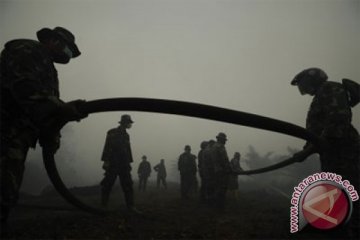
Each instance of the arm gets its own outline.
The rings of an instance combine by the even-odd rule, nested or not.
[[[155,166],[154,165],[154,169],[157,173],[159,169],[159,164]]]

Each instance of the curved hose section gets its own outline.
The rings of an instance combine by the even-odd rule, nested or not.
[[[278,163],[265,167],[257,169],[244,171],[238,172],[234,172],[235,174],[240,175],[246,175],[257,174],[266,172],[278,169],[289,165],[297,162],[301,162],[305,160],[307,157],[316,152],[316,150],[314,146],[309,147],[297,153],[291,157]]]
[[[171,100],[144,98],[113,98],[109,99],[103,99],[90,101],[79,107],[81,111],[88,114],[101,112],[114,111],[134,111],[151,112],[171,114],[200,118],[218,121],[240,125],[276,132],[300,138],[311,142],[316,145],[320,145],[320,140],[316,135],[312,134],[305,129],[299,126],[286,122],[270,118],[244,112],[202,104]]]
[[[207,105],[180,101],[144,98],[112,98],[110,99],[103,99],[86,102],[81,106],[78,107],[80,111],[87,114],[112,111],[137,111],[173,114],[212,120],[251,127],[281,133],[306,140],[319,147],[321,142],[318,137],[310,133],[305,129],[299,126],[286,122],[270,118],[248,113]],[[110,212],[104,210],[95,208],[87,205],[75,197],[67,188],[63,182],[57,170],[55,162],[54,155],[44,148],[43,155],[44,164],[49,177],[55,188],[68,202],[82,210],[97,214],[102,214]],[[284,161],[264,168],[235,173],[240,175],[251,174],[256,174],[273,170],[283,167],[298,161],[301,161],[311,154],[315,152],[314,148],[310,150],[304,150]]]
[[[54,154],[53,154],[45,148],[44,147],[42,152],[43,156],[43,160],[45,168],[50,179],[55,188],[60,194],[61,196],[74,206],[84,211],[96,214],[104,214],[108,212],[102,209],[95,208],[88,205],[84,203],[77,198],[71,193],[63,182],[60,176],[56,167],[54,156]]]

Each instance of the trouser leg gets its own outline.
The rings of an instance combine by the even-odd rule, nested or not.
[[[143,187],[143,191],[145,191],[147,186],[147,177],[144,178]]]
[[[162,180],[164,188],[167,189],[167,187],[166,178],[164,177],[162,177]]]
[[[29,147],[24,143],[19,140],[14,140],[9,142],[2,144],[1,148],[0,165],[0,174],[1,196],[1,224],[7,225],[6,224],[11,208],[15,206],[18,200],[19,196],[19,190],[21,186],[23,178],[24,170],[24,165],[26,157]]]
[[[157,176],[157,188],[160,188],[160,183],[161,179],[160,176]]]
[[[139,188],[140,192],[142,189],[144,192],[145,188],[145,184],[146,185],[145,181],[146,181],[144,177],[140,177],[139,182]]]
[[[101,202],[104,207],[106,207],[108,203],[110,193],[115,181],[117,177],[117,176],[116,172],[108,171],[106,171],[104,175],[105,175],[102,181],[101,182]]]
[[[228,177],[226,174],[222,173],[218,173],[217,175],[216,173],[215,190],[215,207],[218,209],[223,210],[225,207],[225,202],[227,189],[228,183]]]
[[[204,177],[201,178],[200,193],[200,202],[205,202],[206,198],[206,191],[207,187],[206,185],[206,181]]]
[[[133,207],[134,205],[134,200],[133,183],[130,171],[131,171],[131,167],[129,166],[121,169],[119,174],[120,180],[120,184],[121,184],[125,199],[126,206],[129,208]]]

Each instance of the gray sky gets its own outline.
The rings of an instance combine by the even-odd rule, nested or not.
[[[56,65],[59,73],[61,96],[66,101],[81,99],[90,100],[117,97],[143,97],[179,100],[208,104],[262,115],[286,121],[303,126],[311,97],[301,96],[296,88],[289,84],[295,73],[309,67],[320,67],[328,73],[330,80],[339,81],[344,77],[360,82],[360,0],[354,0],[165,0],[137,0],[119,1],[65,0],[61,1],[37,0],[0,0],[0,45],[14,38],[25,38],[36,39],[36,31],[44,27],[64,26],[74,33],[82,55],[66,65]],[[272,151],[285,154],[287,146],[301,148],[304,142],[287,136],[235,125],[180,116],[150,113],[129,112],[135,122],[130,132],[135,162],[133,168],[137,168],[143,154],[154,164],[164,157],[168,168],[175,163],[184,146],[189,143],[196,155],[201,141],[213,138],[221,131],[228,135],[227,149],[231,158],[236,150],[245,154],[250,144],[261,153]],[[74,144],[71,149],[76,159],[72,164],[86,182],[98,183],[102,176],[100,157],[107,129],[117,126],[121,112],[94,114],[79,123],[70,123],[63,140],[70,139]],[[359,131],[360,111],[358,105],[353,111],[353,123]]]

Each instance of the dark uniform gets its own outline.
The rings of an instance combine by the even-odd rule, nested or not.
[[[143,160],[139,165],[137,173],[138,173],[139,179],[139,190],[145,191],[146,189],[147,181],[151,173],[151,166],[150,162],[146,161],[146,156],[143,156]]]
[[[197,183],[196,176],[197,171],[196,164],[196,156],[190,153],[191,149],[189,145],[185,146],[185,152],[180,155],[178,162],[178,170],[180,171],[181,183],[181,194],[182,198],[188,198],[189,196],[190,191],[194,189],[196,186],[196,181]]]
[[[225,133],[219,133],[217,137],[217,141],[211,148],[210,152],[211,160],[213,164],[214,168],[214,202],[216,209],[223,210],[225,206],[225,202],[226,194],[228,186],[228,182],[230,170],[230,165],[228,156],[225,147],[225,143],[227,140]]]
[[[201,168],[201,177],[202,185],[204,186],[205,196],[206,202],[209,203],[213,202],[214,198],[215,184],[215,179],[214,164],[212,160],[211,154],[211,150],[215,142],[214,140],[210,140],[205,148],[202,152],[201,154],[202,156],[201,167],[199,166],[199,173]],[[203,197],[201,197],[201,200],[203,200]]]
[[[351,106],[356,105],[359,99],[360,91],[359,86],[355,83],[351,84],[355,86],[355,90],[348,88],[347,80],[343,80],[343,84],[331,81],[327,81],[327,75],[321,69],[315,68],[309,68],[297,74],[291,83],[298,86],[301,93],[314,96],[307,115],[306,124],[306,128],[311,132],[326,140],[328,144],[327,148],[322,150],[320,154],[321,170],[325,172],[331,172],[336,173],[342,176],[343,180],[348,179],[358,192],[360,190],[359,181],[359,165],[360,161],[359,157],[360,145],[359,135],[357,131],[351,124],[352,118]],[[353,229],[352,233],[359,237],[359,200],[354,203],[354,209],[352,219],[349,224]]]
[[[327,81],[319,88],[314,97],[307,115],[306,128],[313,133],[326,139],[330,145],[328,149],[320,154],[320,158],[322,171],[329,172],[334,172],[343,176],[343,178],[348,180],[359,190],[359,153],[360,149],[359,140],[359,135],[356,129],[351,125],[352,115],[351,108],[348,103],[348,94],[341,83]]]
[[[199,174],[201,182],[200,187],[200,202],[206,202],[207,196],[207,191],[206,193],[207,187],[207,183],[205,175],[205,167],[204,156],[204,152],[207,146],[208,146],[208,142],[204,141],[200,144],[200,150],[198,153],[198,166]]]
[[[155,166],[154,169],[157,173],[157,188],[160,188],[160,183],[162,183],[166,190],[167,187],[166,178],[167,175],[165,166],[163,158],[160,163]]]
[[[233,173],[234,172],[238,172],[243,170],[240,165],[240,153],[236,152],[233,159],[231,159],[230,163],[230,167]],[[228,189],[231,190],[235,190],[235,191],[239,189],[238,176],[237,174],[230,174],[229,177],[229,184]]]
[[[60,125],[56,131],[51,124],[54,120],[68,121],[82,118],[86,116],[79,113],[72,104],[63,102],[60,98],[58,76],[53,62],[62,63],[67,63],[71,58],[79,56],[80,52],[75,44],[75,38],[69,31],[60,27],[53,29],[44,28],[36,33],[40,42],[26,39],[13,40],[6,43],[0,57],[1,109],[1,161],[0,165],[1,197],[1,223],[6,222],[10,207],[15,205],[18,199],[18,193],[23,179],[24,165],[29,148],[35,148],[38,139],[42,148],[46,146],[48,150],[55,152],[60,144]],[[48,42],[56,39],[62,41],[64,49],[58,45],[56,50],[50,51]]]
[[[105,171],[104,178],[101,182],[102,190],[102,204],[106,207],[108,200],[109,196],[113,185],[118,176],[119,176],[127,207],[130,208],[134,206],[133,183],[131,173],[131,164],[133,160],[130,144],[130,139],[129,135],[126,130],[125,124],[123,121],[123,116],[128,116],[128,120],[132,122],[129,115],[123,115],[121,123],[119,127],[109,130],[107,133],[106,139],[101,160],[104,161],[103,167]]]

